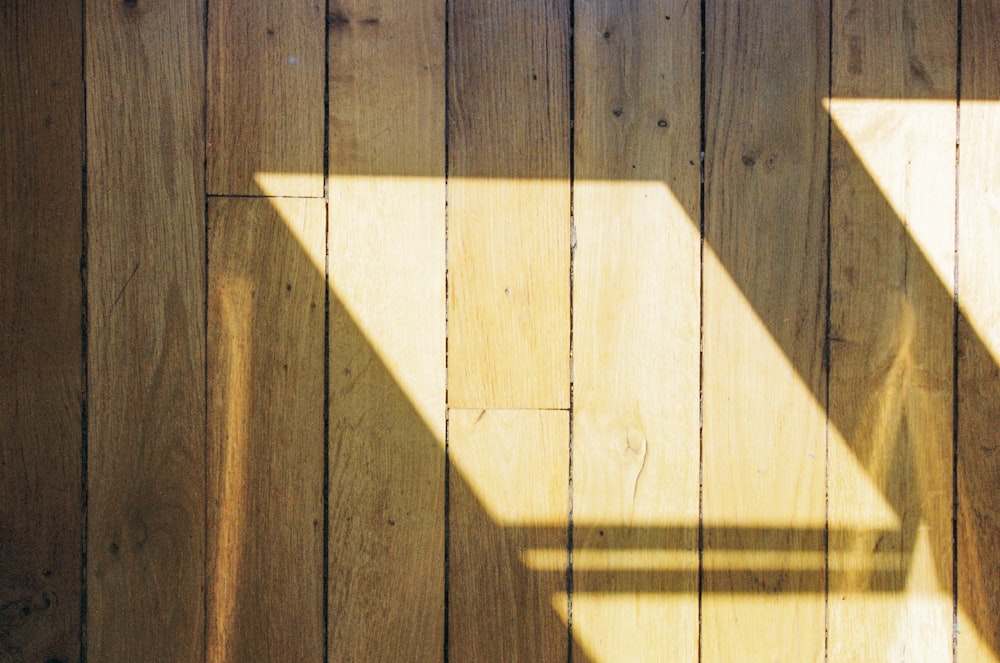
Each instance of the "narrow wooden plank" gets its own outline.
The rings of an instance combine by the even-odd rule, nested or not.
[[[952,638],[952,482],[954,203],[956,21],[955,6],[931,1],[902,4],[879,1],[834,5],[831,114],[836,128],[831,141],[831,295],[829,505],[831,557],[843,571],[830,575],[829,654],[837,660],[950,661]],[[871,513],[872,492],[884,502],[883,514]],[[858,99],[877,92],[881,99]]]
[[[204,257],[203,6],[201,0],[165,3],[88,3],[86,17],[89,270],[88,274],[89,474],[87,577],[89,661],[190,661],[203,657],[204,629],[205,398]]]
[[[82,290],[79,267],[82,248],[82,140],[83,90],[81,77],[82,37],[82,3],[45,4],[14,1],[0,7],[0,235],[0,398],[0,630],[0,660],[80,661],[82,498],[81,492]]]
[[[567,562],[569,418],[566,411],[514,410],[449,410],[449,453],[453,463],[449,477],[450,501],[449,578],[449,656],[451,661],[509,662],[514,661],[562,662],[567,658],[567,627],[560,617],[567,614],[566,566]],[[547,574],[527,568],[524,562],[536,550],[556,559]]]
[[[454,407],[566,408],[569,400],[569,135],[569,2],[550,0],[526,4],[500,0],[473,0],[450,5],[449,34],[449,404]]]
[[[828,3],[766,2],[712,2],[706,16],[706,135],[703,398],[703,510],[705,559],[734,550],[748,563],[762,548],[772,552],[766,570],[740,564],[706,571],[703,588],[702,653],[706,661],[822,660],[824,652],[824,567],[801,569],[805,560],[822,558],[822,538],[813,535],[824,528],[825,373],[824,366],[826,226],[825,203],[827,119],[819,101],[827,91]]]
[[[958,454],[957,571],[959,616],[958,633],[958,660],[991,663],[1000,660],[1000,508],[1000,455],[1000,434],[997,427],[1000,416],[1000,308],[997,295],[1000,278],[996,262],[1000,246],[1000,169],[996,155],[1000,153],[1000,73],[997,68],[1000,50],[993,27],[1000,24],[1000,4],[995,0],[972,0],[963,4],[962,46],[962,78],[959,197],[959,301],[961,308],[958,330]]]
[[[330,38],[330,211],[329,215],[330,343],[329,659],[340,661],[439,660],[444,650],[444,490],[445,352],[444,1],[424,0],[395,3],[355,0],[331,5]]]
[[[208,192],[214,194],[260,194],[255,178],[258,173],[321,173],[323,169],[323,106],[326,6],[318,0],[294,0],[290,2],[272,3],[249,0],[223,0],[209,3],[208,50]],[[322,178],[293,178],[281,180],[281,189],[269,189],[269,195],[302,196],[324,196]]]
[[[325,278],[310,257],[325,252],[326,202],[307,199],[212,199],[209,203],[208,398],[209,462],[209,502],[207,558],[208,661],[321,660],[323,649],[323,563],[324,404]]]
[[[577,239],[574,267],[574,555],[581,565],[573,573],[574,660],[695,661],[698,649],[698,550],[700,275],[699,239],[700,61],[701,21],[698,5],[669,0],[637,4],[579,3],[575,18],[575,147],[574,218]],[[661,528],[680,528],[681,535],[667,544],[691,564],[685,569],[658,569],[656,559],[663,554]],[[633,570],[654,571],[646,584],[630,583]],[[681,572],[681,584],[671,582],[672,572]]]

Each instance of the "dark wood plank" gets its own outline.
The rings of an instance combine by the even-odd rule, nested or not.
[[[320,199],[213,198],[209,205],[209,275],[208,362],[209,498],[206,584],[208,619],[207,661],[215,662],[295,660],[320,661],[323,649],[323,413],[325,285],[323,271],[314,264],[310,255],[324,255],[326,204]]]
[[[80,661],[82,498],[81,492],[82,296],[80,265],[82,246],[82,143],[83,89],[81,76],[82,38],[82,3],[42,3],[22,1],[0,4],[0,661]]]
[[[298,0],[276,3],[253,0],[220,0],[209,3],[208,48],[208,193],[258,195],[260,179],[268,173],[314,174],[318,177],[285,178],[267,183],[267,195],[323,197],[323,134],[325,47],[326,4],[318,0]]]
[[[88,3],[86,15],[86,51],[89,249],[88,302],[89,429],[88,606],[88,661],[200,661],[204,650],[205,420],[205,307],[203,2],[199,0],[165,3],[143,1]]]
[[[958,453],[957,572],[959,621],[958,660],[992,663],[1000,658],[1000,486],[1000,353],[1000,272],[996,258],[1000,253],[1000,136],[1000,44],[996,37],[996,26],[1000,25],[1000,3],[995,0],[970,0],[963,3],[959,216],[959,303],[962,311],[958,328]]]
[[[828,2],[762,2],[712,1],[706,9],[706,102],[703,405],[703,487],[704,555],[706,569],[721,570],[714,558],[719,552],[724,573],[707,573],[703,587],[702,654],[707,661],[758,660],[822,660],[824,643],[823,550],[809,534],[825,524],[825,368],[823,364],[825,310],[827,117],[819,102],[828,90]],[[774,554],[768,563],[772,572],[756,572],[753,551],[763,545]],[[767,540],[757,540],[752,533],[761,525],[773,528]],[[812,560],[816,573],[799,573],[805,560]],[[747,551],[739,558],[721,556],[733,549]]]

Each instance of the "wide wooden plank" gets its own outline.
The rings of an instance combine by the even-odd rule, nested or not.
[[[222,0],[209,3],[208,48],[208,193],[253,195],[261,193],[254,176],[260,173],[321,173],[323,169],[323,136],[326,4],[315,0],[295,0],[278,4],[253,0]],[[284,178],[279,189],[271,188],[268,195],[301,196],[324,196],[322,178]]]
[[[414,0],[399,4],[357,0],[333,3],[330,19],[329,227],[330,341],[329,660],[343,661],[440,660],[444,650],[445,608],[444,547],[445,291],[444,1]]]
[[[308,199],[214,198],[209,203],[208,365],[209,497],[206,588],[208,661],[320,660],[323,650],[323,538],[325,278],[310,257],[325,250],[326,202]]]
[[[566,408],[569,401],[569,218],[570,214],[569,2],[550,0],[525,4],[493,0],[472,0],[450,5],[449,38],[449,403],[452,407]]]
[[[953,97],[957,71],[955,6],[931,1],[906,4],[879,1],[834,6],[831,115],[836,128],[831,143],[831,239],[829,520],[831,557],[840,570],[830,575],[829,652],[836,660],[949,660],[952,646],[952,419],[954,313],[953,302],[955,191],[954,167],[956,111]],[[882,505],[881,514],[871,508],[874,496]],[[881,99],[858,99],[877,91]]]
[[[576,236],[574,271],[574,427],[573,458],[574,578],[573,611],[574,661],[588,655],[595,661],[695,661],[698,649],[698,550],[700,275],[699,237],[700,13],[697,5],[669,0],[644,3],[579,3],[575,17],[575,150],[574,217]],[[665,545],[689,564],[665,569],[657,564]],[[663,542],[662,527],[681,532],[674,540]],[[646,583],[632,583],[635,570],[650,573]]]
[[[996,255],[1000,255],[1000,165],[996,162],[1000,149],[1000,49],[994,29],[1000,22],[1000,4],[995,0],[972,0],[963,4],[961,110],[958,253],[959,299],[961,310],[958,329],[958,434],[957,443],[958,509],[957,514],[958,660],[992,663],[1000,660],[1000,490],[1000,428],[1000,300],[997,295],[1000,281]]]
[[[89,661],[191,661],[203,657],[204,632],[205,432],[204,224],[203,37],[204,4],[199,0],[166,3],[128,2],[89,3],[86,15],[88,265],[89,478],[87,576],[87,640]]]
[[[706,571],[703,585],[702,656],[707,661],[822,660],[824,652],[824,586],[822,537],[813,535],[824,528],[825,384],[824,368],[826,223],[825,206],[827,119],[819,100],[827,92],[828,24],[827,2],[709,2],[706,18],[706,131],[703,396],[703,510],[705,559],[736,551],[734,560]],[[762,548],[770,553],[763,569],[750,563]],[[801,565],[818,558],[815,568]]]
[[[82,154],[83,89],[81,76],[82,38],[82,3],[5,2],[0,8],[0,303],[0,661],[80,661],[82,501],[81,488],[81,403],[83,390],[81,253],[83,249]]]
[[[561,662],[567,660],[568,636],[564,620],[568,612],[566,575],[567,553],[569,450],[569,417],[566,411],[540,410],[449,410],[449,452],[452,463],[449,475],[450,516],[449,539],[449,661],[497,662]],[[525,563],[537,554],[546,558],[545,572],[529,568]]]

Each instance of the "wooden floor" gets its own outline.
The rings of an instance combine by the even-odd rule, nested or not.
[[[742,0],[401,0],[288,0],[97,0],[51,3],[8,0],[0,10],[0,663],[289,661],[612,662],[1000,662],[1000,41],[1000,0]]]

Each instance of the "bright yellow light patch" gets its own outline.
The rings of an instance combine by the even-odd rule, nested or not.
[[[998,256],[1000,252],[1000,161],[996,158],[1000,153],[1000,102],[970,101],[962,100],[961,123],[963,133],[961,145],[959,214],[959,270],[960,288],[959,301],[964,315],[992,356],[994,362],[1000,365],[1000,299],[997,295],[998,273]],[[966,136],[964,131],[972,131],[972,136]]]
[[[323,176],[309,173],[277,173],[257,172],[254,177],[257,185],[285,222],[288,229],[298,241],[300,245],[320,274],[325,273],[325,253],[314,242],[309,240],[310,233],[299,224],[309,220],[308,215],[303,215],[299,210],[301,199],[293,197],[282,197],[279,193],[294,190],[322,190]]]
[[[329,179],[329,284],[333,295],[349,314],[443,449],[444,423],[445,263],[444,227],[445,193],[443,177],[387,177],[336,176]]]
[[[696,660],[698,643],[697,605],[685,595],[656,593],[619,594],[614,595],[573,592],[573,636],[594,663],[610,663],[624,661],[650,663],[670,663]],[[568,622],[566,593],[553,595],[551,604],[564,622]],[[664,637],[665,632],[679,635]]]
[[[445,198],[443,178],[344,176],[329,179],[329,241],[344,258],[329,265],[330,287],[442,445],[444,397],[440,349],[420,346],[427,339],[445,340],[444,318],[426,313],[443,310],[445,260],[442,224]],[[945,286],[950,289],[953,257],[943,235],[952,231],[953,214],[944,209],[953,199],[954,173],[948,165],[955,155],[925,154],[911,148],[922,133],[940,132],[953,119],[954,105],[948,102],[857,100],[832,100],[825,105]],[[659,624],[684,619],[697,634],[697,615],[689,594],[664,592],[576,593],[573,598],[574,635],[593,660],[677,660],[678,652],[697,649],[696,634],[689,642],[665,643],[658,638]],[[756,450],[732,477],[732,489],[761,500],[748,499],[735,511],[711,510],[706,527],[751,528],[761,527],[816,528],[825,526],[824,502],[804,503],[799,487],[816,484],[813,478],[773,471],[790,453],[803,454],[812,473],[825,472],[824,449],[804,444],[792,449]],[[901,593],[852,592],[843,598],[843,609],[832,617],[854,629],[887,611],[898,616],[899,634],[859,634],[855,641],[884,643],[886,660],[922,651],[923,660],[940,660],[947,655],[939,643],[910,642],[914,624],[937,624],[950,619],[950,593],[925,581],[935,576],[927,532],[922,527],[909,563],[910,581]],[[453,449],[455,468],[497,524],[529,526],[564,523],[567,513],[565,500],[527,490],[532,472],[547,471],[537,463],[520,466],[494,444],[495,457],[484,457],[472,446]],[[706,571],[823,570],[828,558],[830,574],[875,572],[899,563],[898,556],[857,555],[850,551],[824,551],[706,550],[702,560]],[[755,346],[761,373],[799,374],[713,251],[706,244],[704,274],[735,303],[723,324]],[[697,248],[697,229],[664,182],[578,182],[577,202],[625,191],[636,216],[667,215],[671,240]],[[898,530],[901,521],[839,434],[832,426],[830,441],[858,496],[857,504],[835,518],[838,529]],[[805,413],[810,428],[826,426],[826,413],[800,378],[774,389],[742,388],[745,431],[780,430],[783,416],[773,403]],[[698,573],[698,553],[693,550],[582,550],[573,551],[575,571]],[[771,625],[784,623],[777,611],[802,609],[802,601],[824,601],[822,592],[788,601],[775,597],[705,595],[706,610],[750,614],[766,603],[759,624],[748,627],[765,641],[780,640],[781,634],[766,635]],[[697,526],[697,514],[663,509],[632,514],[627,523],[612,508],[587,514],[591,521],[608,525]],[[965,312],[996,358],[1000,358],[1000,308],[991,302],[979,302]],[[511,180],[480,184],[481,194],[496,197],[499,206],[507,196],[553,195],[550,182]],[[535,571],[560,571],[566,567],[566,549],[542,548],[522,551],[520,561]],[[963,613],[965,656],[984,663],[999,663]],[[315,174],[260,173],[255,180],[265,194],[289,189],[289,178],[321,179]],[[1000,247],[1000,199],[995,191],[976,192],[993,212],[984,242]],[[237,448],[229,458],[224,500],[234,500],[242,488]],[[931,165],[940,172],[940,186],[910,187],[907,172]],[[272,202],[285,219],[294,219],[290,200],[277,197]],[[427,270],[442,275],[440,290],[423,287]],[[566,594],[553,595],[552,606],[566,620]],[[327,272],[326,256],[310,249],[310,257],[319,272]],[[972,112],[999,113],[1000,104],[971,104]],[[230,568],[216,577],[231,577],[240,560],[220,558]],[[239,526],[223,522],[219,545]],[[375,257],[379,266],[392,265],[391,273],[370,269]],[[305,233],[292,222],[288,229],[301,240]],[[733,453],[740,454],[739,431],[734,431]],[[223,603],[219,611],[225,620],[234,607]],[[218,652],[227,649],[225,638],[213,644]],[[515,486],[504,477],[529,477]],[[608,618],[628,622],[607,627]],[[553,463],[561,473],[566,458]],[[225,601],[225,588],[213,589]]]
[[[920,527],[911,559],[905,588],[900,592],[884,593],[865,591],[843,593],[831,588],[830,600],[836,608],[830,612],[831,659],[856,660],[913,661],[932,663],[951,659],[951,639],[942,637],[942,633],[948,631],[952,620],[952,598],[949,590],[939,587],[933,580],[935,573],[930,541],[926,528]]]
[[[956,102],[945,100],[852,99],[835,98],[823,101],[833,119],[881,192],[922,252],[949,293],[953,292],[955,169],[955,141],[940,138],[956,135]]]

